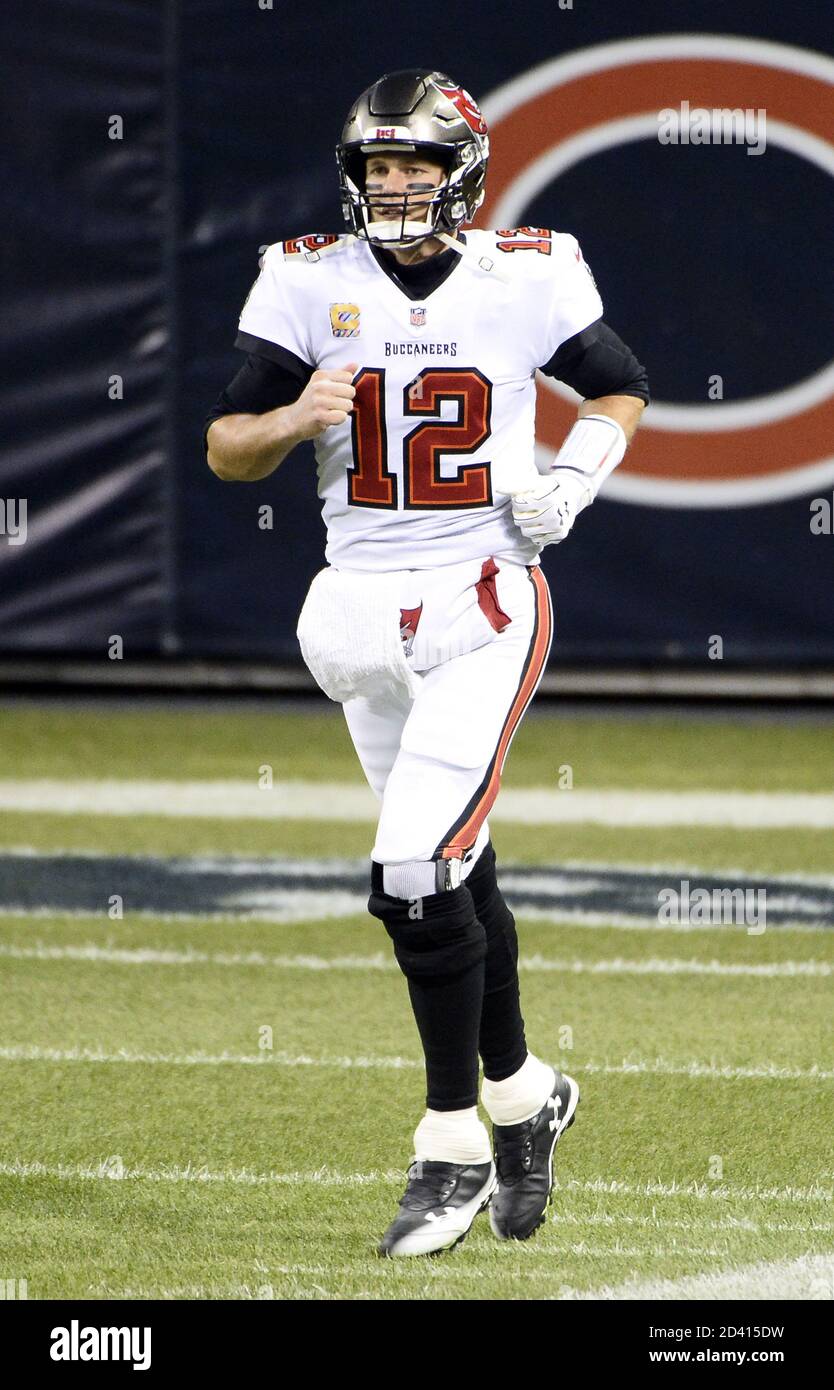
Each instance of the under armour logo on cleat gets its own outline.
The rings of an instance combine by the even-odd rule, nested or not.
[[[550,1102],[554,1112],[554,1118],[548,1123],[551,1131],[555,1130],[559,1122],[558,1112],[562,1104],[562,1098],[557,1096],[558,1097],[551,1097]]]

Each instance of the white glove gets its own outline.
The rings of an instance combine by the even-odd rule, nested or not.
[[[552,543],[558,543],[567,537],[577,516],[594,498],[593,488],[586,477],[569,468],[556,468],[531,488],[512,496],[513,518],[522,533],[541,548]]]
[[[621,460],[626,450],[626,436],[618,422],[606,415],[587,415],[576,421],[549,471],[538,484],[512,495],[513,518],[523,534],[541,548],[549,543],[558,543],[568,535],[579,512],[594,499],[602,484]]]

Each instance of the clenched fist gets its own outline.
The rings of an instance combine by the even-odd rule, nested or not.
[[[352,381],[352,376],[358,369],[358,364],[351,363],[343,370],[316,369],[298,400],[287,409],[291,412],[292,432],[300,439],[313,439],[329,427],[344,423],[353,408],[353,399],[356,393]]]

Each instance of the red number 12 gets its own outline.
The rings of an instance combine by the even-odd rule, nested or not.
[[[403,391],[403,415],[436,417],[418,424],[403,439],[403,508],[408,509],[485,507],[493,504],[489,463],[459,464],[454,478],[440,476],[440,455],[472,455],[491,434],[491,383],[475,368],[425,368]],[[348,472],[348,501],[351,505],[371,508],[398,509],[398,477],[387,468],[387,433],[385,417],[385,368],[364,368],[353,381],[357,391],[351,416],[353,463]],[[442,401],[456,401],[459,413],[457,420],[437,421]]]

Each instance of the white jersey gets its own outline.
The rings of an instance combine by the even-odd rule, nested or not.
[[[355,408],[344,425],[328,427],[315,441],[319,493],[327,532],[326,560],[336,568],[375,572],[429,568],[490,556],[527,565],[537,563],[539,550],[514,525],[508,493],[510,477],[537,476],[534,461],[535,373],[565,341],[602,316],[602,302],[574,236],[534,228],[511,231],[466,230],[466,244],[478,257],[458,257],[448,277],[424,298],[412,300],[381,267],[365,241],[354,238],[313,260],[304,253],[334,239],[314,236],[270,246],[240,317],[240,332],[286,349],[313,368],[340,369],[357,362]],[[477,264],[494,264],[506,281]]]

